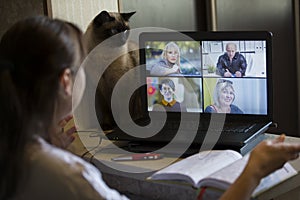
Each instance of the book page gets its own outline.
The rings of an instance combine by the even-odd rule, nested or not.
[[[212,187],[217,188],[222,190],[226,190],[238,177],[241,174],[245,167],[247,163],[249,158],[249,154],[248,154],[243,157],[243,158],[212,174],[208,177],[202,180],[198,185],[200,187],[206,186],[207,187]],[[297,171],[292,167],[290,163],[287,163],[281,168],[262,179],[260,183],[255,190],[251,196],[255,197],[267,190],[297,174]]]
[[[286,163],[282,168],[274,172],[266,177],[262,179],[260,183],[253,193],[253,195],[251,196],[255,197],[267,190],[290,178],[298,173],[289,163]]]
[[[242,172],[245,167],[247,163],[249,158],[249,154],[247,154],[241,159],[223,168],[212,174],[198,184],[198,187],[206,186],[209,187],[215,187],[224,190],[226,190],[229,186],[231,184],[235,181]]]
[[[188,182],[197,188],[197,183],[204,178],[217,171],[236,161],[237,160],[243,158],[238,152],[231,150],[213,150],[211,151],[204,151],[184,159],[161,170],[153,174],[149,179],[156,180],[183,180]]]

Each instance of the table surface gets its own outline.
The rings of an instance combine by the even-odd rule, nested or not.
[[[155,160],[129,161],[116,162],[111,159],[129,153],[118,147],[128,143],[120,142],[117,144],[105,139],[100,140],[99,134],[88,132],[79,132],[74,143],[70,146],[69,150],[80,156],[84,155],[83,157],[89,162],[93,163],[103,174],[103,178],[110,187],[114,188],[133,199],[195,199],[197,194],[195,189],[187,185],[183,185],[168,183],[149,181],[146,179],[154,172],[165,167],[174,162],[181,159],[180,158],[169,156],[165,156],[161,159]],[[270,199],[274,198],[279,200],[288,198],[300,200],[300,175],[298,175],[284,182],[260,195],[257,199]],[[300,159],[290,162],[293,167],[300,171]],[[300,142],[300,138],[290,137],[286,137],[285,142]],[[276,137],[276,135],[270,134],[266,134],[266,139],[272,139]]]

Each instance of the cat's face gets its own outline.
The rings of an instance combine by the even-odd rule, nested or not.
[[[99,43],[114,35],[119,34],[121,34],[118,40],[120,41],[113,41],[119,44],[117,45],[124,45],[127,40],[129,35],[129,31],[128,30],[130,29],[129,25],[129,21],[130,17],[136,12],[126,13],[119,13],[103,11],[95,17],[88,28],[86,32],[86,33],[91,32],[92,32],[91,36],[92,36],[94,41],[98,43]]]

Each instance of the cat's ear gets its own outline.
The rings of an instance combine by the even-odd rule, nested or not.
[[[95,17],[93,21],[94,25],[98,27],[102,25],[103,23],[108,22],[113,20],[113,18],[111,17],[107,11],[103,11]]]
[[[125,21],[129,21],[130,17],[137,12],[131,12],[129,13],[120,13],[122,17]]]

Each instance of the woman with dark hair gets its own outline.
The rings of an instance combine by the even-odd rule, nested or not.
[[[162,98],[160,102],[159,101],[159,105],[162,105],[166,111],[177,112],[186,112],[186,108],[180,103],[176,100],[175,89],[176,91],[175,84],[171,79],[162,79],[160,84],[159,85],[160,95],[161,93]],[[155,111],[155,108],[154,109]]]
[[[79,67],[85,56],[85,50],[82,40],[82,33],[75,25],[58,20],[54,20],[41,16],[26,19],[17,23],[5,33],[0,44],[0,127],[0,167],[2,174],[0,182],[0,199],[119,199],[126,198],[114,190],[108,188],[103,181],[99,172],[96,168],[74,155],[50,144],[52,143],[64,147],[60,142],[61,127],[57,125],[62,120],[69,115],[72,109],[72,94],[75,75],[81,80],[84,86],[85,77],[83,69]]]

